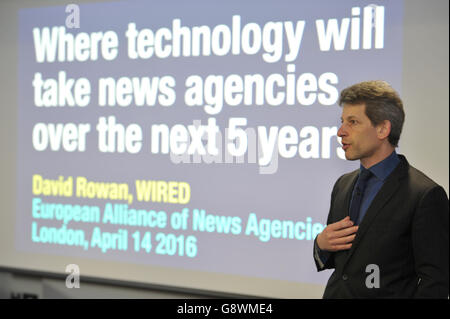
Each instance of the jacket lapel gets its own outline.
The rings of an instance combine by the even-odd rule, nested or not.
[[[337,207],[340,207],[336,210],[337,212],[334,222],[340,221],[349,215],[349,210],[353,189],[356,183],[359,173],[359,169],[350,173],[350,177],[346,183],[340,187],[339,193],[339,197],[337,196],[335,200]]]
[[[356,249],[378,214],[396,192],[400,185],[400,180],[407,172],[409,164],[404,156],[399,155],[401,161],[397,167],[386,180],[384,184],[379,191],[373,200],[366,213],[362,221],[356,234],[355,240],[353,242],[351,249],[349,250],[346,262],[347,263],[353,254]],[[351,190],[350,192],[350,198],[351,196]]]

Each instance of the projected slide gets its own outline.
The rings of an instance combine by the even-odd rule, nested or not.
[[[302,283],[324,284],[328,274],[317,274],[312,257],[313,239],[325,227],[332,187],[339,176],[358,167],[359,163],[346,161],[337,134],[342,109],[337,105],[340,90],[362,80],[383,79],[399,90],[401,82],[402,1],[199,1],[145,1],[115,2],[23,9],[19,11],[17,208],[15,247],[20,252],[47,255],[105,261],[162,267]]]

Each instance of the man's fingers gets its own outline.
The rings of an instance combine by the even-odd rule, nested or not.
[[[350,220],[349,216],[348,216],[343,219],[335,223],[329,225],[330,229],[331,230],[336,231],[341,229],[346,228],[353,226],[354,223]]]
[[[333,233],[333,237],[338,238],[343,237],[356,233],[358,229],[358,226],[353,226],[340,230],[336,231]]]
[[[329,224],[321,234],[319,234],[317,243],[318,243],[320,249],[331,251],[336,251],[341,250],[350,249],[351,243],[355,238],[358,226],[353,226],[354,223],[350,220],[349,215],[343,219],[335,223]]]
[[[330,241],[330,243],[332,246],[342,244],[347,244],[353,242],[356,236],[356,234],[353,234],[353,235],[337,238]]]

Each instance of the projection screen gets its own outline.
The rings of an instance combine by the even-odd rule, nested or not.
[[[359,167],[359,162],[346,162],[337,133],[340,123],[339,91],[362,80],[381,79],[390,83],[405,100],[406,123],[399,151],[448,190],[448,143],[448,90],[420,80],[420,68],[412,69],[406,63],[423,53],[404,44],[423,40],[409,30],[415,6],[402,1],[238,1],[169,1],[64,2],[50,1],[1,2],[2,100],[1,120],[2,164],[0,243],[0,267],[64,275],[67,265],[77,264],[82,276],[147,285],[248,296],[295,298],[320,297],[330,271],[317,273],[312,256],[314,237],[325,228],[332,186],[339,176]],[[416,124],[433,116],[440,124],[426,127],[435,144],[419,149],[418,139],[425,137],[407,122]],[[415,97],[415,86],[423,90],[423,96],[438,91],[439,103],[425,107]],[[435,160],[425,155],[427,147],[439,149]],[[445,57],[423,63],[448,63],[448,44]],[[448,71],[433,80],[448,82]]]

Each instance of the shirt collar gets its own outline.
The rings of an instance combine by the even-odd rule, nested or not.
[[[375,165],[371,166],[369,169],[372,173],[374,175],[379,179],[383,181],[387,178],[396,167],[400,161],[397,154],[394,149],[394,151],[389,156],[380,162]],[[361,165],[360,166],[360,170],[361,172],[366,169]]]

